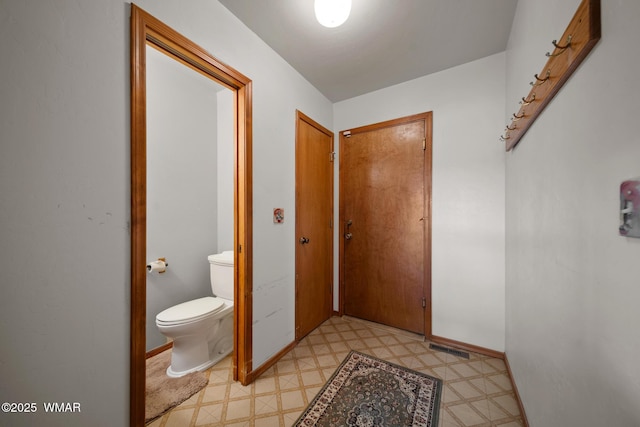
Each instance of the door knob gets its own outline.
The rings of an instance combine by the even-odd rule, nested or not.
[[[305,237],[301,237],[299,241],[300,241],[301,244],[305,244],[309,243],[309,239]]]
[[[354,222],[350,219],[345,222],[345,231],[344,236],[346,240],[350,240],[352,237],[352,233],[349,232],[350,227],[353,223]]]

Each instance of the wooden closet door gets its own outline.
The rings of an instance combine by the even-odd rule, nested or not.
[[[297,120],[296,151],[296,296],[295,308],[296,339],[299,340],[329,318],[333,311],[332,301],[333,285],[333,133],[298,111]]]

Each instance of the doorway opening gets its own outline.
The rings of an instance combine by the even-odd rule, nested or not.
[[[131,232],[131,288],[130,349],[130,426],[143,426],[145,417],[145,395],[147,236],[147,134],[146,47],[150,46],[229,89],[233,92],[234,118],[234,225],[233,229],[234,253],[234,339],[233,349],[234,379],[245,385],[252,381],[252,208],[252,84],[250,79],[215,58],[205,50],[138,7],[131,4]]]

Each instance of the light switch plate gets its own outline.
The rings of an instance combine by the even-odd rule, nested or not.
[[[273,211],[273,222],[277,224],[285,222],[284,221],[284,209],[282,208],[274,208]]]
[[[620,220],[619,233],[623,236],[640,238],[640,176],[623,182],[620,187]]]

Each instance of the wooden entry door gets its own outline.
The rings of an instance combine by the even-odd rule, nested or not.
[[[342,305],[345,314],[425,335],[431,335],[430,250],[431,130],[431,112],[363,127],[342,132],[340,142],[340,225],[342,229],[341,253]]]
[[[332,315],[333,272],[333,170],[333,133],[298,111],[296,130],[296,251],[295,255],[296,283],[295,319],[296,325],[296,341],[301,339]]]

